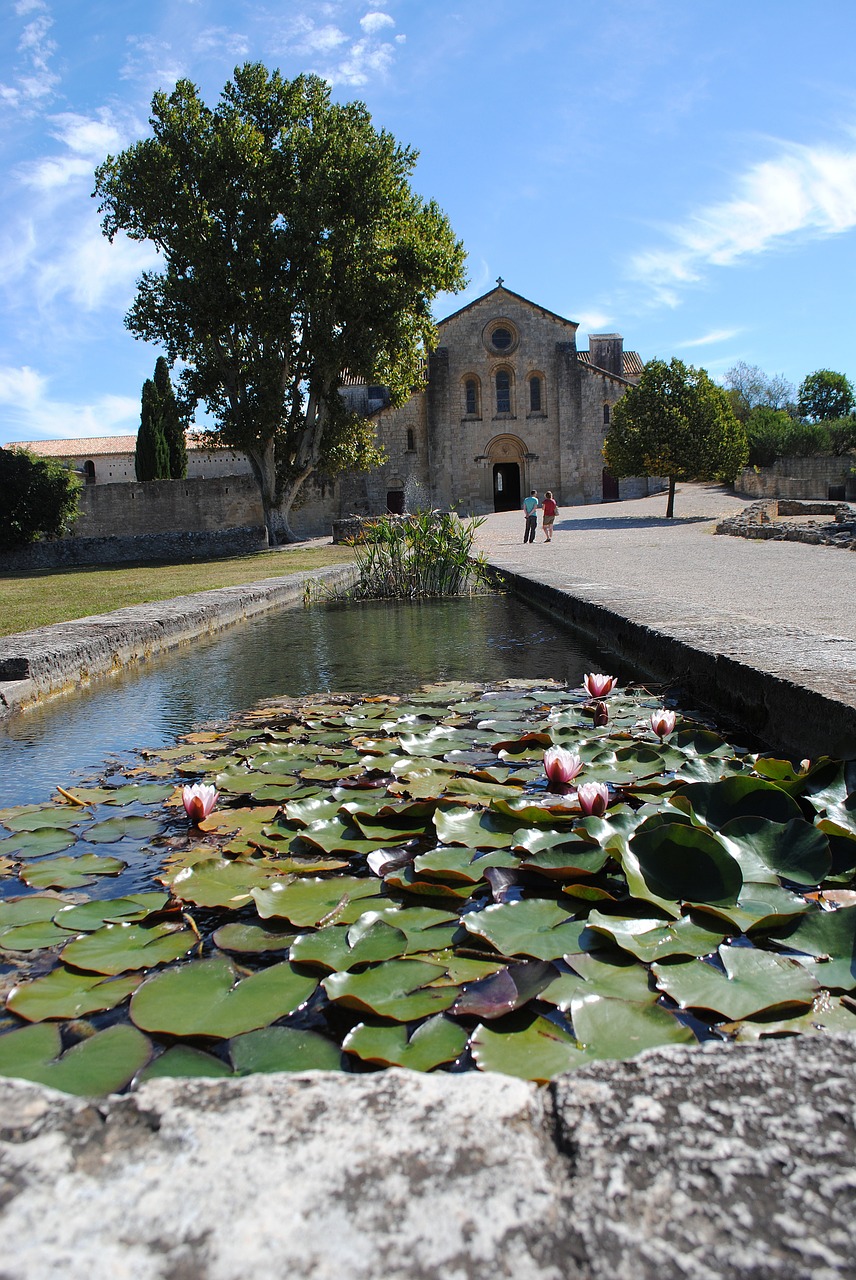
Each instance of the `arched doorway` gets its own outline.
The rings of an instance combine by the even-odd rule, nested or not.
[[[494,510],[498,512],[519,509],[521,504],[521,487],[520,468],[518,462],[503,462],[493,464],[493,488]]]
[[[527,453],[525,443],[514,435],[502,434],[493,438],[488,444],[484,456],[489,465],[493,510],[498,511],[519,510],[526,481],[526,461],[533,456]]]

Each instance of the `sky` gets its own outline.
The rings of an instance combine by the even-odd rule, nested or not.
[[[335,100],[365,102],[375,124],[420,153],[411,184],[421,197],[438,201],[467,250],[468,287],[435,303],[438,320],[493,288],[500,275],[508,288],[579,324],[578,343],[584,349],[590,332],[620,332],[642,359],[678,357],[717,378],[741,360],[797,384],[814,369],[830,368],[856,381],[853,302],[856,255],[856,2],[847,0],[600,0],[586,5],[565,0],[267,0],[90,0],[0,0],[0,442],[133,434],[139,426],[140,390],[161,351],[134,338],[123,326],[139,274],[158,262],[148,245],[104,238],[92,190],[95,165],[146,135],[152,94],[188,77],[213,107],[236,65],[257,60],[289,77],[311,71],[328,79]]]

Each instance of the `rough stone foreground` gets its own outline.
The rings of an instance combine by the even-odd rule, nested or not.
[[[90,679],[124,667],[265,612],[301,601],[307,579],[330,584],[346,580],[354,572],[351,565],[337,565],[125,608],[112,612],[0,638],[0,720],[45,696],[82,685]]]
[[[719,1044],[649,1051],[631,1063],[599,1063],[542,1087],[500,1076],[409,1073],[268,1075],[235,1081],[157,1080],[129,1095],[88,1102],[13,1080],[0,1083],[0,1186],[3,1280],[249,1280],[498,1280],[696,1280],[751,1276],[755,1280],[828,1280],[856,1275],[856,1035],[807,1037],[742,1047]]]
[[[750,502],[718,486],[679,485],[673,520],[666,521],[664,494],[634,501],[559,510],[553,542],[545,545],[539,523],[536,544],[524,547],[522,515],[517,511],[490,516],[478,534],[478,544],[516,592],[553,615],[579,627],[641,674],[646,672],[654,681],[675,683],[723,716],[731,717],[773,747],[796,756],[856,756],[856,554],[793,542],[751,542],[713,534],[717,520],[741,512]]]

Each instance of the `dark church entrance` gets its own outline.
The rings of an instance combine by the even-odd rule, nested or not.
[[[519,510],[521,503],[521,492],[520,469],[518,463],[494,463],[493,474],[494,508],[496,512],[512,510]]]

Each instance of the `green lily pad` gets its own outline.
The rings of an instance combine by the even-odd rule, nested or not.
[[[15,899],[0,900],[0,929],[51,921],[60,910],[68,905],[64,898],[51,895],[32,895]]]
[[[695,923],[687,916],[674,921],[665,921],[657,919],[603,915],[593,910],[588,917],[588,927],[597,934],[605,936],[623,950],[645,963],[675,955],[704,956],[716,951],[725,938],[722,932],[709,930]]]
[[[59,830],[79,825],[88,815],[78,808],[51,804],[44,806],[26,806],[17,811],[5,811],[1,821],[3,826],[14,832],[33,832],[43,829]]]
[[[328,879],[317,878],[274,882],[263,888],[254,888],[251,893],[261,919],[281,918],[300,928],[315,927],[323,923],[352,924],[368,907],[366,900],[377,900],[371,905],[378,905],[385,900],[379,896],[377,881],[344,876]]]
[[[655,1003],[659,993],[650,989],[648,970],[627,954],[611,951],[591,952],[568,955],[567,960],[574,972],[560,974],[541,992],[540,999],[555,1005],[564,1011],[569,1011],[574,999],[583,994],[593,992],[600,995],[636,1003]]]
[[[43,1023],[25,1027],[0,1037],[0,1075],[25,1079],[72,1094],[83,1096],[98,1096],[123,1089],[147,1062],[151,1053],[150,1041],[135,1028],[125,1025],[112,1026],[80,1042],[63,1053],[60,1030],[55,1023]]]
[[[656,1003],[625,1000],[605,996],[596,992],[584,992],[572,1000],[570,1012],[575,1034],[578,1040],[593,1057],[604,1059],[628,1059],[645,1049],[666,1044],[689,1044],[695,1042],[695,1037],[689,1027],[681,1023],[673,1013]]]
[[[73,932],[92,932],[107,923],[139,922],[162,910],[169,901],[169,896],[163,892],[151,891],[115,899],[97,899],[84,903],[60,907],[55,916],[56,923]]]
[[[243,954],[259,954],[282,950],[290,946],[296,936],[293,932],[277,927],[265,928],[257,924],[246,924],[235,922],[225,924],[215,931],[212,938],[213,944],[221,950]]]
[[[127,836],[138,839],[147,839],[160,833],[162,825],[159,821],[135,815],[106,819],[84,830],[83,837],[89,843],[111,843]]]
[[[479,1069],[486,1072],[495,1072],[541,1083],[590,1063],[593,1059],[590,1053],[579,1046],[574,1036],[548,1019],[517,1014],[489,1026],[480,1023],[471,1037],[470,1044],[473,1057]]]
[[[418,1071],[430,1071],[438,1066],[455,1060],[465,1049],[468,1037],[466,1030],[439,1013],[417,1026],[409,1038],[406,1027],[400,1024],[381,1024],[375,1025],[360,1023],[350,1031],[343,1042],[343,1049],[364,1061],[379,1063],[386,1066],[398,1066]]]
[[[61,852],[74,844],[78,838],[75,833],[63,827],[53,827],[43,826],[33,830],[25,830],[10,836],[0,842],[0,854],[4,856],[13,856],[21,858],[41,858]]]
[[[543,848],[536,852],[527,854],[520,862],[521,869],[535,871],[549,879],[568,882],[595,875],[602,869],[610,855],[607,850],[580,839],[570,841],[566,840],[553,847]],[[515,842],[515,847],[525,844],[523,839]]]
[[[174,872],[165,874],[162,879],[179,899],[204,907],[218,907],[235,909],[250,902],[252,889],[269,884],[274,873],[268,863],[260,867],[246,861],[215,858],[208,858]]]
[[[62,945],[69,940],[70,932],[51,921],[38,921],[33,923],[7,927],[0,929],[0,951],[13,952],[27,952]]]
[[[307,1000],[316,987],[315,979],[298,974],[287,961],[242,978],[229,960],[218,958],[194,961],[148,978],[137,990],[132,999],[130,1013],[132,1021],[144,1030],[181,1036],[202,1035],[226,1039],[263,1027],[292,1012]]]
[[[694,783],[686,785],[672,796],[672,805],[694,815],[705,825],[711,828],[717,828],[734,819],[749,816],[760,817],[782,824],[803,816],[796,801],[785,791],[768,781],[741,775],[713,783]]]
[[[774,1015],[767,1018],[749,1019],[729,1024],[721,1024],[719,1030],[727,1034],[737,1043],[753,1043],[765,1037],[801,1034],[818,1034],[856,1031],[856,1010],[824,990],[816,996],[810,1011],[790,1018],[778,1018]]]
[[[233,1073],[229,1065],[213,1055],[188,1045],[179,1044],[171,1047],[145,1067],[139,1077],[140,1082],[157,1078],[218,1078],[231,1077]]]
[[[630,847],[637,860],[640,872],[649,890],[659,898],[672,902],[679,901],[706,902],[714,904],[731,904],[736,903],[743,881],[739,865],[719,840],[705,830],[680,823],[665,823],[652,826],[645,822],[637,829],[630,842]]]
[[[585,921],[572,919],[567,908],[545,899],[528,899],[491,905],[479,912],[470,912],[461,919],[462,926],[472,935],[486,940],[502,954],[509,956],[521,955],[543,960],[554,960],[569,952],[579,951],[580,936],[586,926]]]
[[[787,926],[798,916],[805,914],[810,908],[806,899],[791,892],[778,884],[748,882],[743,885],[736,904],[732,905],[691,904],[698,914],[710,917],[713,922],[723,922],[730,932],[756,935]]]
[[[818,885],[830,871],[832,860],[828,836],[801,818],[794,818],[784,824],[750,816],[733,820],[725,824],[717,834],[741,864],[745,880],[761,880],[760,876],[752,873],[757,863],[783,879],[802,886]]]
[[[402,956],[407,948],[407,937],[401,930],[379,919],[370,920],[364,915],[351,926],[331,925],[312,933],[298,936],[290,950],[290,958],[296,963],[317,965],[328,971],[348,970],[358,965]]]
[[[138,975],[122,978],[105,978],[99,974],[82,974],[60,967],[39,978],[12,987],[5,1005],[10,1011],[33,1023],[49,1019],[71,1019],[85,1016],[92,1013],[115,1008],[131,995],[142,980]]]
[[[718,951],[725,971],[699,959],[668,963],[653,963],[652,969],[659,987],[672,997],[680,1007],[711,1011],[732,1022],[771,1010],[810,1008],[818,986],[811,974],[795,962],[751,948],[722,946]]]
[[[114,876],[120,874],[128,865],[119,859],[91,854],[76,856],[63,856],[33,864],[25,863],[20,872],[20,878],[27,884],[35,888],[76,888],[89,884],[94,876]]]
[[[162,923],[151,926],[136,924],[108,924],[94,932],[69,942],[59,956],[67,964],[86,971],[109,975],[117,975],[129,970],[134,971],[173,961],[185,956],[199,942],[193,930],[171,923]]]
[[[236,1074],[283,1072],[296,1072],[312,1070],[332,1071],[342,1069],[342,1052],[338,1045],[316,1032],[288,1027],[269,1026],[234,1037],[229,1044],[229,1052]]]
[[[519,825],[518,818],[510,819],[490,812],[459,805],[436,809],[434,823],[439,843],[447,845],[464,845],[473,849],[489,849],[510,848],[513,842],[514,831]]]
[[[774,939],[774,943],[815,958],[811,968],[821,985],[836,990],[849,991],[856,988],[856,905],[832,911],[813,910],[800,919],[795,928],[783,938]]]
[[[439,988],[428,985],[445,972],[441,967],[416,959],[400,959],[385,961],[360,973],[344,972],[332,973],[321,983],[331,1000],[346,1006],[402,1022],[411,1021],[448,1008],[453,1002],[457,993],[454,987]]]

